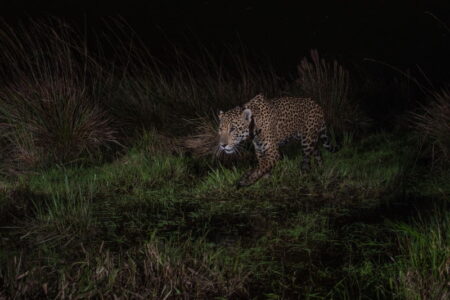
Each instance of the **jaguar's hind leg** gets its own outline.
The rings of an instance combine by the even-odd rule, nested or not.
[[[311,144],[306,141],[302,141],[303,158],[301,166],[301,170],[303,171],[307,171],[310,169],[310,165],[311,155],[313,153],[314,149]]]
[[[302,163],[301,168],[304,172],[310,169],[310,164],[312,155],[314,155],[314,158],[319,161],[320,164],[321,162],[320,152],[318,150],[317,143],[319,136],[316,134],[312,135],[308,135],[302,138],[301,145],[302,145],[303,155],[303,159]]]

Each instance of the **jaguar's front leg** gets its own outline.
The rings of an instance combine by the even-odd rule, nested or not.
[[[269,173],[279,159],[280,155],[278,149],[274,148],[275,149],[268,149],[265,151],[256,151],[258,162],[258,166],[254,169],[246,173],[237,183],[237,188],[253,185],[251,184],[255,183],[259,179],[265,175]]]
[[[249,185],[247,183],[248,179],[253,172],[255,172],[256,169],[251,169],[247,171],[246,172],[242,177],[241,175],[240,179],[236,182],[236,187],[238,188],[242,187],[247,186]]]

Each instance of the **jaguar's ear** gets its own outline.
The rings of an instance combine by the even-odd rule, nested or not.
[[[248,108],[247,108],[243,110],[242,114],[243,118],[246,122],[250,122],[252,115],[252,113],[250,109]]]
[[[255,98],[264,99],[265,99],[265,95],[261,92],[259,93],[255,96]]]
[[[222,119],[223,115],[224,114],[222,110],[220,110],[218,114],[219,120]]]

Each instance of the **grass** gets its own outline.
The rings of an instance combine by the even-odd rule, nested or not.
[[[19,298],[268,299],[322,298],[333,299],[446,299],[449,279],[448,207],[450,174],[446,166],[431,169],[420,157],[417,144],[408,134],[379,132],[361,137],[355,133],[362,116],[350,97],[350,74],[336,61],[329,63],[312,52],[312,62],[304,58],[299,68],[299,88],[279,78],[274,70],[253,67],[248,56],[231,53],[225,63],[203,49],[197,58],[189,57],[174,49],[175,62],[169,68],[153,58],[138,42],[119,37],[118,56],[106,63],[100,53],[92,53],[85,43],[70,28],[56,20],[49,24],[36,23],[33,31],[16,32],[7,26],[0,34],[3,50],[1,56],[2,78],[10,79],[0,91],[0,299]],[[216,145],[216,112],[244,102],[263,90],[268,96],[302,93],[314,96],[324,107],[333,131],[342,143],[338,153],[324,153],[324,165],[305,173],[300,170],[301,156],[295,143],[283,148],[283,157],[270,176],[245,189],[235,189],[235,181],[255,163],[253,152],[226,160],[210,159]],[[445,92],[436,95],[440,100],[416,120],[422,129],[433,128],[426,143],[444,154],[445,132],[439,130],[446,113],[433,115],[447,98]]]
[[[416,132],[420,139],[426,153],[428,153],[434,165],[440,166],[449,163],[450,151],[450,92],[447,90],[431,93],[432,101],[426,106],[422,107],[422,111],[418,113],[413,113],[411,122]]]
[[[349,71],[347,70],[335,60],[331,62],[319,57],[318,50],[311,50],[311,58],[304,57],[298,66],[298,77],[295,88],[306,97],[311,97],[320,104],[324,111],[329,131],[341,138],[347,132],[355,132],[366,124],[367,120],[363,115],[358,103],[352,99],[351,90],[351,80]]]
[[[4,158],[1,163],[6,166],[1,169],[11,173],[26,171],[56,163],[69,163],[86,160],[98,160],[107,148],[118,143],[117,129],[113,128],[111,116],[100,108],[99,101],[101,91],[88,81],[103,81],[104,74],[99,65],[86,54],[86,44],[67,24],[54,20],[48,23],[40,23],[32,22],[31,28],[12,28],[3,22],[0,31],[0,39],[2,43],[2,52],[0,56],[1,76],[4,81],[0,94],[0,138],[2,142]]]
[[[433,299],[445,299],[450,296],[448,288],[450,277],[450,263],[449,259],[450,255],[449,243],[450,233],[448,229],[449,221],[449,216],[445,212],[449,209],[445,206],[437,207],[433,210],[433,216],[425,220],[420,217],[416,220],[413,225],[407,224],[398,224],[395,229],[398,231],[398,243],[402,254],[397,260],[398,267],[396,271],[399,276],[392,282],[398,286],[398,289],[410,298]]]
[[[421,183],[434,193],[424,192],[425,202],[411,184],[401,179],[418,180],[415,176],[406,176],[410,171],[410,149],[404,147],[404,142],[389,135],[380,134],[359,142],[347,143],[337,154],[325,154],[325,166],[306,175],[299,170],[301,158],[295,149],[285,149],[285,156],[275,169],[271,178],[263,180],[246,189],[236,190],[233,184],[248,165],[225,167],[206,160],[151,150],[142,143],[119,160],[92,167],[57,167],[38,174],[23,174],[15,181],[5,181],[0,208],[1,218],[0,289],[5,297],[94,297],[209,298],[213,297],[234,298],[331,298],[378,297],[407,298],[411,295],[443,295],[442,278],[447,278],[445,263],[448,258],[447,228],[442,220],[448,219],[447,205],[439,209],[439,214],[433,217],[435,210],[424,202],[447,203],[448,186],[437,184],[441,190],[433,188],[434,176]],[[423,285],[408,283],[412,277]],[[424,247],[432,243],[437,247]],[[410,286],[418,287],[410,292]]]
[[[114,54],[106,59],[101,46],[93,47],[69,25],[58,19],[50,19],[45,21],[29,20],[29,26],[10,27],[5,23],[1,23],[0,36],[3,51],[0,55],[1,75],[5,82],[0,91],[0,136],[2,173],[13,174],[47,167],[52,164],[95,163],[107,159],[113,159],[122,153],[121,148],[139,143],[146,131],[157,130],[162,134],[180,137],[191,135],[195,126],[204,123],[207,134],[198,141],[198,134],[194,138],[194,143],[183,145],[196,151],[206,138],[209,146],[215,142],[210,131],[215,126],[214,119],[219,110],[225,110],[242,103],[262,91],[269,95],[278,95],[285,83],[272,68],[262,68],[250,62],[251,55],[240,49],[230,49],[221,59],[214,56],[201,44],[198,56],[190,57],[174,46],[171,50],[175,61],[168,66],[155,59],[125,25],[117,21],[109,24],[110,32],[96,33],[96,43],[108,45]],[[115,37],[112,40],[102,41],[101,36]],[[211,149],[207,147],[202,153],[209,153]],[[264,61],[265,66],[271,65]]]

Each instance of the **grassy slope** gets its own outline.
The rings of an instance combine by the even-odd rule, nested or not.
[[[445,297],[446,283],[449,279],[450,239],[448,204],[450,174],[428,175],[414,163],[413,151],[398,137],[378,134],[357,143],[348,143],[336,154],[325,154],[325,167],[303,175],[298,168],[301,157],[290,148],[269,179],[262,180],[250,188],[236,190],[233,184],[251,163],[242,163],[237,167],[225,168],[213,162],[169,154],[140,146],[118,160],[101,166],[86,168],[55,168],[35,174],[20,177],[18,182],[0,182],[0,209],[0,296],[27,295],[71,296],[118,295],[133,297],[138,295],[159,298],[178,296],[186,298],[235,297],[289,298],[301,296],[305,298],[431,298]]]

